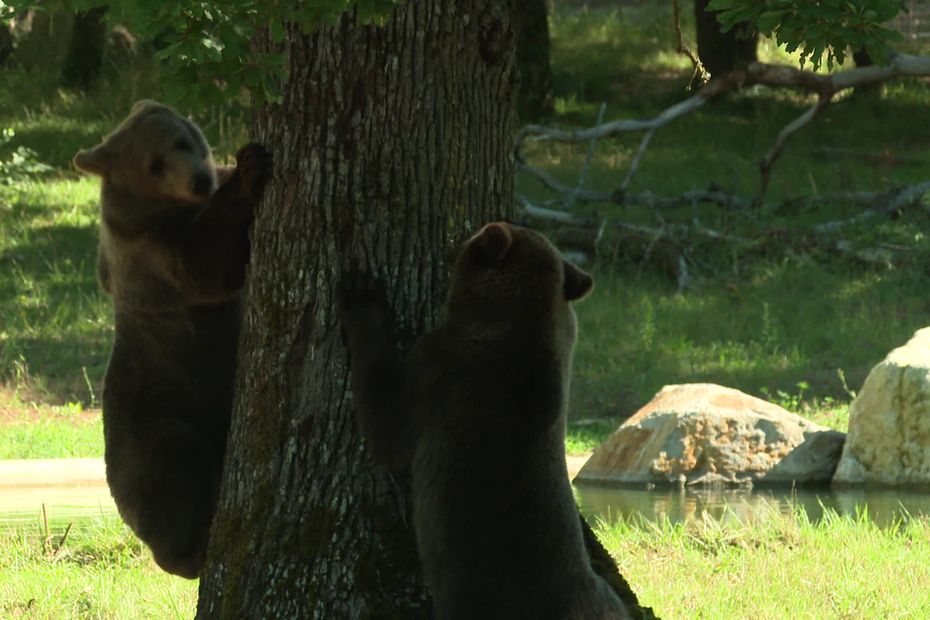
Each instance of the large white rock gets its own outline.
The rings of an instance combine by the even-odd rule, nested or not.
[[[666,385],[651,401],[619,427],[594,453],[578,474],[576,481],[625,484],[662,483],[747,485],[758,484],[823,483],[829,482],[838,461],[844,437],[842,433],[815,424],[775,405],[733,389],[711,384]]]
[[[930,485],[930,327],[916,332],[909,342],[893,351],[880,363],[871,370],[861,390],[850,406],[849,434],[834,480],[834,484],[855,484],[868,483],[897,486],[912,485]]]

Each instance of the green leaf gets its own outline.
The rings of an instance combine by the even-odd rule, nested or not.
[[[273,42],[277,44],[284,42],[285,31],[283,22],[278,19],[271,19],[269,23],[269,33]]]
[[[766,11],[757,17],[755,24],[757,28],[761,33],[766,34],[771,33],[780,24],[785,13],[785,11]]]

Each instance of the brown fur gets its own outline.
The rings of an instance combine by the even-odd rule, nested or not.
[[[592,286],[591,277],[565,261],[544,237],[527,229],[499,223],[489,224],[465,244],[455,263],[443,322],[423,338],[404,361],[398,355],[383,288],[365,275],[350,276],[339,287],[337,298],[349,350],[354,404],[368,447],[379,462],[396,469],[411,467],[414,522],[419,552],[438,618],[608,619],[630,617],[620,600],[591,568],[564,460],[564,432],[571,356],[575,338],[575,317],[569,303],[586,295]]]
[[[190,578],[196,577],[203,562],[209,527],[215,506],[230,416],[241,315],[241,294],[249,252],[248,227],[271,171],[271,154],[255,143],[240,149],[235,167],[216,168],[201,130],[168,107],[148,100],[135,105],[129,117],[98,146],[74,156],[75,167],[101,177],[101,226],[97,277],[114,302],[115,341],[104,380],[103,407],[107,479],[120,513],[137,535],[151,548],[157,563],[166,571]]]

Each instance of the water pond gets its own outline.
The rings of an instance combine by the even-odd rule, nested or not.
[[[575,484],[575,496],[584,514],[608,518],[639,515],[649,520],[668,520],[674,523],[702,518],[706,515],[718,519],[728,515],[744,520],[764,519],[774,511],[787,513],[801,507],[813,521],[819,519],[827,508],[842,514],[855,515],[863,511],[880,526],[908,516],[930,515],[930,492],[884,489],[832,490],[828,488],[814,489],[758,489],[754,490],[660,489],[619,488],[584,484]],[[41,484],[0,485],[0,529],[32,524],[41,525],[43,504],[51,527],[62,527],[68,524],[116,514],[116,509],[103,478],[101,472],[93,471],[86,475],[76,470],[70,472],[73,479]]]
[[[50,531],[54,533],[71,523],[76,524],[104,516],[116,515],[116,508],[106,484],[76,486],[0,487],[0,531],[12,528],[34,525],[39,528],[43,528],[43,504]]]

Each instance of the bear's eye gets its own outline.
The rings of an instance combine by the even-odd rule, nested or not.
[[[152,175],[159,176],[164,172],[165,165],[164,161],[161,157],[157,157],[150,162],[149,168]]]
[[[184,152],[192,152],[192,146],[190,142],[185,139],[181,138],[174,143],[174,149]]]

